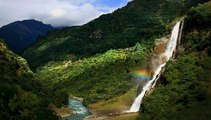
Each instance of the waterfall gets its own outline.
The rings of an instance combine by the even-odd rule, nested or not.
[[[182,21],[179,21],[173,28],[170,39],[169,40],[167,44],[165,52],[163,54],[159,55],[163,58],[165,57],[165,62],[161,64],[155,68],[153,77],[152,78],[143,88],[142,92],[136,97],[130,109],[131,110],[125,111],[128,112],[137,112],[139,111],[142,100],[145,95],[146,92],[149,91],[153,83],[158,80],[161,73],[163,67],[165,66],[169,59],[171,59],[176,49],[177,45],[177,41],[180,37],[180,32],[181,34],[182,26],[181,28],[179,27],[183,25],[183,22],[182,25],[180,25]]]
[[[177,43],[177,47],[181,45],[182,31],[183,33],[182,29],[183,31],[184,24],[184,20],[182,20],[180,24],[181,24],[180,27],[181,25],[180,30],[179,37],[177,41],[179,41]]]

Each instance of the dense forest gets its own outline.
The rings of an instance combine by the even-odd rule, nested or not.
[[[59,107],[65,103],[68,95],[63,92],[59,91],[53,91],[49,89],[41,83],[34,77],[34,73],[30,70],[26,61],[21,57],[15,54],[11,51],[8,48],[3,40],[1,38],[0,43],[0,67],[1,65],[0,74],[0,110],[0,120],[28,120],[26,119],[35,120],[45,120],[47,119],[56,120],[60,118],[47,106],[51,103],[55,104]]]

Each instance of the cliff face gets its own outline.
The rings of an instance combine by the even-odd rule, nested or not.
[[[7,82],[9,81],[15,83],[19,81],[18,79],[20,79],[27,76],[33,76],[33,74],[29,68],[27,63],[26,60],[15,54],[7,48],[6,44],[1,39],[0,46],[0,67],[1,65],[0,74],[0,81],[3,82]],[[12,78],[14,79],[11,79]]]
[[[3,40],[0,40],[0,119],[6,120],[11,119],[16,119],[14,120],[23,119],[43,119],[43,115],[44,115],[46,119],[50,119],[55,120],[59,119],[48,107],[49,101],[53,101],[52,100],[48,92],[50,92],[47,88],[42,85],[39,81],[37,81],[32,72],[29,68],[27,63],[26,60],[10,51],[7,47]]]
[[[165,71],[162,77],[160,78],[156,87],[152,94],[146,97],[142,106],[142,113],[139,117],[140,120],[157,119],[169,119],[174,120],[181,119],[188,120],[192,119],[194,120],[201,119],[206,120],[211,118],[210,112],[211,108],[210,99],[211,101],[210,93],[211,89],[210,85],[211,78],[210,74],[211,66],[210,67],[211,59],[210,55],[211,33],[211,21],[210,17],[211,13],[211,2],[206,2],[208,3],[201,4],[196,7],[190,9],[186,18],[185,17],[185,21],[181,44],[178,48],[178,54],[175,60],[168,63]]]

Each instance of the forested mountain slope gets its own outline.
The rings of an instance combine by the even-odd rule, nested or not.
[[[159,36],[163,36],[167,29],[170,29],[169,24],[177,17],[184,15],[191,6],[196,5],[200,2],[208,1],[206,0],[190,0],[155,0],[135,0],[127,4],[127,6],[115,11],[115,12],[110,14],[104,15],[82,26],[78,27],[72,27],[65,29],[53,31],[46,36],[39,39],[38,43],[26,51],[24,55],[31,67],[35,68],[41,65],[43,65],[50,61],[61,60],[65,60],[70,58],[88,56],[93,55],[97,53],[101,53],[111,49],[124,48],[134,46],[138,42],[154,40],[154,38],[158,38]]]

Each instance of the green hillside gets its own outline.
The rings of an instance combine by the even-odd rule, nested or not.
[[[91,57],[82,59],[77,61],[72,61],[50,62],[45,66],[39,68],[36,73],[39,79],[44,83],[55,89],[63,89],[68,92],[72,95],[80,97],[83,97],[86,103],[91,103],[96,102],[100,100],[107,100],[112,98],[123,94],[129,90],[135,85],[133,80],[131,80],[130,72],[134,70],[142,69],[146,69],[147,62],[149,55],[146,54],[150,52],[143,46],[138,44],[134,47],[126,49],[112,50],[108,51],[105,53]]]
[[[58,97],[57,94],[61,94],[61,92],[52,92],[52,91],[48,89],[37,80],[35,79],[34,74],[29,68],[27,62],[21,57],[15,54],[7,48],[7,47],[2,39],[0,39],[0,94],[0,120],[28,120],[26,119],[35,120],[44,120],[48,119],[55,120],[59,119],[53,111],[48,108],[48,104],[50,103],[54,103],[59,106],[63,104],[62,97],[59,98],[61,99],[55,99]]]
[[[47,36],[39,38],[39,42],[37,43],[25,52],[24,56],[27,60],[32,68],[35,68],[41,65],[43,65],[50,61],[57,61],[66,60],[71,58],[75,58],[93,55],[97,53],[102,53],[112,49],[125,48],[134,46],[138,42],[154,40],[154,39],[162,36],[165,34],[166,30],[170,30],[169,24],[177,17],[184,15],[187,11],[190,6],[194,5],[200,2],[207,1],[205,0],[190,0],[192,1],[186,0],[135,0],[131,2],[126,6],[120,9],[111,14],[104,15],[82,26],[78,27],[72,27],[60,30],[57,30],[50,33]]]
[[[211,56],[211,23],[211,2],[209,2],[194,8],[190,9],[186,18],[184,33],[182,40],[183,40],[183,44],[181,48],[185,50],[179,52],[179,56],[175,60],[168,63],[166,70],[164,74],[160,79],[159,83],[153,93],[145,98],[144,103],[142,107],[142,112],[138,119],[143,120],[180,120],[207,120],[211,118],[211,81]]]

